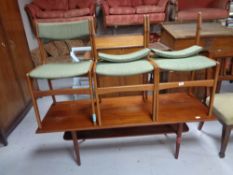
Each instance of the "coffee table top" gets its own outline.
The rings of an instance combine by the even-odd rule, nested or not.
[[[196,33],[196,23],[164,23],[162,26],[162,28],[168,32],[170,34],[176,39],[182,39],[191,38],[195,37]],[[206,22],[201,25],[201,35],[202,37],[207,36],[233,36],[233,30],[225,27],[218,23],[214,22]]]

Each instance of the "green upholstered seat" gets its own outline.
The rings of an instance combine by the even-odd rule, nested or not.
[[[97,63],[96,72],[96,73],[100,75],[111,76],[129,76],[134,75],[151,72],[154,69],[152,64],[148,61],[144,59],[145,60],[139,60],[131,62],[118,63],[114,63],[101,61]]]
[[[78,38],[83,37],[88,37],[90,32],[89,31],[89,24],[88,20],[82,20],[84,21],[69,22],[51,23],[39,23],[37,24],[38,36],[40,38],[44,40],[42,41],[55,40],[65,40]]]
[[[233,93],[220,93],[215,95],[214,103],[213,108],[214,106],[214,113],[216,116],[218,118],[227,125],[233,125]],[[209,101],[209,97],[207,100],[207,104]]]
[[[117,63],[123,62],[127,62],[134,61],[147,57],[150,52],[150,49],[146,48],[144,49],[142,49],[138,51],[132,53],[119,55],[114,55],[110,54],[100,53],[98,54],[99,58],[105,61],[114,62],[119,62]]]
[[[44,79],[51,79],[66,78],[78,76],[87,74],[91,65],[92,61],[90,60],[88,61],[83,61],[76,63],[62,63],[46,64],[39,66],[33,70],[28,74],[31,78]]]
[[[197,56],[194,56],[186,58],[172,59],[158,58],[154,58],[155,63],[157,64],[160,69],[174,71],[194,71],[209,68],[216,66],[216,62],[204,56],[199,55],[195,55]]]
[[[174,59],[177,58],[184,58],[196,55],[200,53],[203,49],[202,47],[195,45],[193,46],[192,46],[188,48],[182,50],[174,51],[163,51],[156,49],[150,49],[155,53],[155,57],[166,58]]]

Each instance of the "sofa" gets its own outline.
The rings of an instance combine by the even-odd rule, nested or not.
[[[102,4],[102,8],[104,16],[104,23],[105,27],[112,26],[117,26],[136,25],[143,24],[143,16],[145,15],[149,15],[150,21],[153,24],[160,23],[164,21],[165,21],[166,15],[166,9],[168,2],[168,0],[103,0],[101,4]]]
[[[229,10],[230,0],[172,0],[171,2],[174,6],[174,10],[175,12],[173,16],[173,19],[177,21],[191,21],[196,20],[198,11],[199,12],[201,12],[203,20],[213,20],[224,19],[228,18],[229,14]]]
[[[33,1],[25,6],[25,9],[27,13],[31,23],[34,33],[35,31],[35,23],[36,21],[41,22],[54,22],[71,21],[75,21],[85,19],[95,18],[95,5],[96,1],[94,0],[33,0]]]

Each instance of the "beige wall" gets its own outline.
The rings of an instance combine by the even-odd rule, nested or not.
[[[37,45],[38,47],[37,42],[32,32],[30,24],[26,13],[24,9],[25,5],[31,2],[33,0],[18,0],[19,5],[21,14],[23,21],[24,26],[27,38],[29,47],[31,50],[37,47]]]

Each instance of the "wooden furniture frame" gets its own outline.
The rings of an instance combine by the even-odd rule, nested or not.
[[[0,4],[0,78],[1,82],[0,87],[0,129],[3,137],[0,141],[7,143],[7,138],[27,114],[31,107],[31,97],[27,86],[26,73],[31,70],[34,66],[32,61],[28,44],[24,29],[23,23],[17,1],[10,0],[5,2],[1,1]]]
[[[93,94],[92,77],[92,68],[93,64],[92,64],[89,69],[88,74],[82,76],[88,76],[89,82],[89,87],[87,88],[82,88],[74,89],[70,88],[62,89],[54,89],[52,83],[52,79],[48,79],[49,90],[39,90],[35,85],[35,80],[37,79],[31,78],[28,74],[27,78],[28,82],[28,85],[32,98],[33,105],[38,126],[39,130],[43,130],[44,126],[41,119],[39,109],[37,102],[37,99],[43,97],[48,96],[52,96],[52,98],[53,102],[51,106],[55,105],[57,102],[55,96],[56,95],[64,95],[85,94],[89,94],[91,99],[91,104],[92,114],[95,114],[95,110]],[[78,149],[78,145],[76,135],[74,131],[70,127],[64,124],[66,126],[62,126],[62,130],[65,131],[71,131],[74,146],[77,160],[77,164],[81,165],[80,164],[79,154],[77,150]],[[37,31],[37,38],[41,55],[41,62],[42,64],[46,64],[46,60],[44,47],[42,39],[40,38],[38,34],[38,29]],[[91,42],[91,47],[93,46],[94,26],[93,22],[92,20],[88,20],[90,35],[89,37]],[[49,127],[58,129],[59,131],[61,126],[57,125],[55,125],[57,124],[52,122]]]

